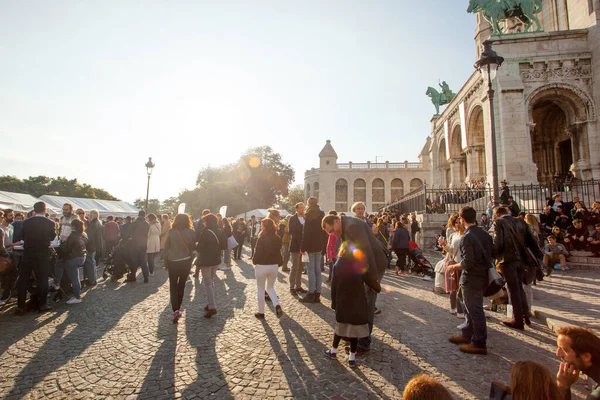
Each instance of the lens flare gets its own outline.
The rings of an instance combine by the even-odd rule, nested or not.
[[[256,168],[260,166],[261,163],[259,158],[256,156],[252,156],[248,161],[248,165],[252,168]]]

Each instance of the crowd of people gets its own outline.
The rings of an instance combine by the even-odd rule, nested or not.
[[[17,287],[16,315],[25,315],[29,291],[29,308],[44,312],[51,309],[47,303],[49,275],[54,277],[49,289],[60,290],[65,286],[64,270],[68,278],[67,286],[72,295],[66,304],[76,304],[82,301],[80,284],[96,286],[96,263],[107,258],[114,262],[116,253],[122,252],[126,269],[114,268],[112,279],[120,279],[127,270],[126,282],[135,282],[141,268],[143,281],[150,282],[160,256],[168,273],[173,324],[182,317],[186,283],[192,274],[198,279],[201,275],[206,297],[205,318],[215,316],[218,307],[214,279],[219,268],[226,271],[232,267],[231,259],[240,260],[244,241],[250,244],[250,259],[254,266],[257,292],[256,319],[265,320],[265,301],[272,301],[277,318],[284,314],[275,285],[280,266],[289,274],[290,294],[303,303],[321,303],[325,266],[329,269],[327,282],[331,287],[331,305],[335,312],[336,323],[331,346],[324,350],[326,358],[337,358],[340,341],[347,340],[348,365],[355,368],[357,355],[370,351],[375,314],[381,312],[376,306],[382,280],[395,253],[397,275],[405,274],[407,256],[420,228],[415,215],[367,214],[364,202],[355,203],[351,209],[354,216],[322,211],[316,198],[310,197],[306,203],[296,203],[294,215],[282,219],[277,209],[269,209],[266,219],[231,219],[204,210],[200,219],[194,223],[188,214],[158,216],[140,211],[137,218],[115,219],[109,216],[103,224],[96,209],[86,213],[65,204],[58,222],[46,217],[46,204],[38,202],[28,216],[5,209],[1,214],[0,257],[13,265],[1,268],[4,302]],[[508,205],[495,207],[492,218],[478,225],[476,210],[466,206],[449,219],[447,229],[437,244],[447,255],[436,267],[435,291],[450,294],[450,312],[465,321],[458,327],[462,333],[449,338],[463,353],[487,355],[487,326],[483,302],[488,295],[490,270],[497,270],[506,282],[509,300],[513,308],[513,317],[502,322],[509,328],[522,330],[530,323],[530,287],[541,277],[531,269],[525,249],[548,264],[554,261],[552,250],[560,245],[548,234],[549,245],[541,246],[545,226],[530,215],[520,219]],[[510,387],[496,384],[498,390],[511,391],[514,398],[565,398],[580,371],[600,381],[600,338],[589,330],[572,327],[559,331],[557,355],[563,362],[556,378],[548,378],[548,369],[533,362],[516,363]],[[428,377],[415,377],[405,389],[404,399],[446,398],[445,389]],[[554,197],[546,222],[558,227],[565,209],[582,213],[583,204],[564,205],[559,197]],[[573,230],[562,238],[567,247],[582,248],[581,242],[592,247],[594,240]],[[56,261],[51,268],[52,248],[56,248]],[[302,287],[302,273],[307,275],[307,289]],[[600,399],[600,387],[591,394]],[[79,267],[83,267],[83,276],[79,276]]]

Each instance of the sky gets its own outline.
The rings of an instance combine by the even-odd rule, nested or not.
[[[446,80],[455,93],[472,73],[475,56],[475,16],[466,12],[468,1],[428,0],[320,0],[160,1],[156,0],[50,1],[0,1],[0,138],[4,146],[0,156],[0,175],[29,176],[66,176],[105,190],[127,202],[146,196],[146,160],[151,156],[156,165],[151,178],[150,198],[166,199],[194,186],[199,169],[234,162],[250,147],[269,145],[296,169],[296,183],[302,184],[305,170],[319,166],[318,154],[329,138],[341,162],[390,161],[415,161],[430,131],[430,120],[435,111],[425,92],[428,86],[437,86],[439,80]]]

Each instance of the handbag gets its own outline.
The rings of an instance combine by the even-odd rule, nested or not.
[[[502,288],[504,287],[505,283],[504,279],[500,275],[496,269],[492,257],[485,250],[483,246],[478,239],[474,236],[475,240],[482,251],[488,260],[489,265],[488,272],[488,283],[487,287],[483,290],[483,295],[491,300],[501,297],[502,293]]]
[[[508,225],[511,232],[515,237],[518,243],[524,251],[524,261],[526,266],[525,271],[523,277],[523,283],[527,285],[531,284],[535,279],[542,281],[544,276],[543,269],[538,259],[528,247],[524,244],[512,225],[509,221]]]
[[[227,241],[228,249],[232,249],[238,246],[239,245],[234,236],[231,236],[227,238]]]

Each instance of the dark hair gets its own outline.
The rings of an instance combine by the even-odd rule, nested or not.
[[[330,225],[333,226],[334,222],[335,221],[340,219],[340,217],[336,215],[326,215],[322,220],[321,226],[324,230],[326,225]]]
[[[138,217],[144,218],[146,215],[146,211],[142,210],[141,209],[138,213]]]
[[[596,227],[600,227],[600,223],[596,223],[595,226]]]
[[[110,214],[107,218],[107,221],[113,221],[114,219],[115,218],[111,215]]]
[[[46,212],[46,206],[45,202],[39,201],[41,202],[36,202],[34,205],[34,210],[36,214],[42,214]]]
[[[8,214],[12,212],[14,212],[14,210],[9,208],[3,210],[4,212],[4,214]]]
[[[600,365],[600,338],[589,329],[573,326],[562,327],[557,331],[558,335],[568,336],[571,341],[571,347],[578,356],[584,353],[591,353],[591,362],[596,365]]]
[[[476,211],[473,207],[467,206],[462,208],[461,208],[459,212],[459,216],[464,219],[465,222],[469,224],[474,224],[476,221],[477,212]]]
[[[15,217],[22,217],[25,215],[21,212],[16,212],[15,215]]]
[[[207,228],[218,228],[218,221],[216,215],[211,213],[210,213],[203,215],[201,219],[203,223],[205,223]]]
[[[221,224],[223,227],[227,227],[226,226],[230,228],[231,230],[232,228],[231,224],[229,220],[230,219],[224,218],[221,219]]]
[[[132,218],[131,216],[127,216],[126,219],[126,221],[131,222]]]
[[[161,219],[168,219],[169,218],[167,214],[162,214],[161,217]]]
[[[268,218],[263,218],[261,221],[261,226],[262,228],[259,234],[259,238],[260,237],[267,235],[277,235],[276,232],[276,227],[275,223],[272,219]]]
[[[157,220],[157,218],[155,214],[153,213],[151,213],[147,215],[147,218],[152,222]]]
[[[331,210],[327,213],[330,215],[338,215],[337,211],[335,210]]]
[[[178,230],[191,229],[193,226],[190,216],[187,214],[177,214],[173,223],[172,228]]]
[[[521,217],[525,217],[526,213],[522,211],[518,213],[518,216]]]
[[[508,214],[508,212],[504,207],[500,206],[499,206],[494,209],[494,213],[496,216],[500,216]]]
[[[71,227],[74,229],[72,230],[81,234],[84,232],[84,222],[79,219],[75,219],[71,222]]]
[[[552,239],[556,240],[556,236],[552,234],[550,235],[549,236],[548,234],[547,239]]]

